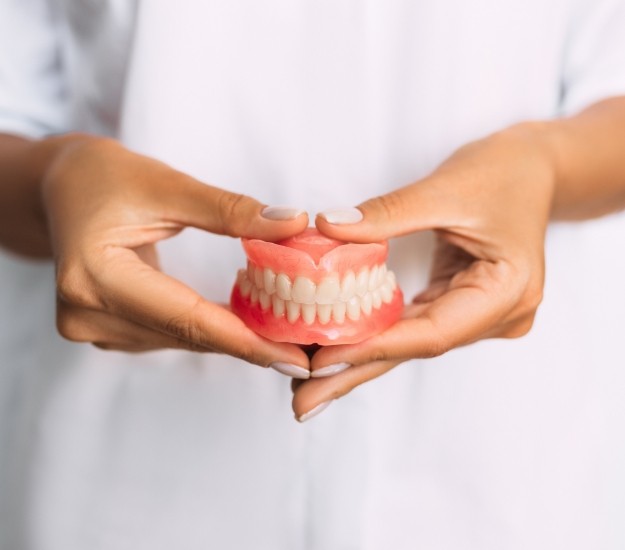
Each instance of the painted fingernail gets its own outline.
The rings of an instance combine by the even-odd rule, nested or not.
[[[342,362],[334,364],[315,370],[311,372],[311,377],[316,378],[324,377],[328,377],[334,375],[343,371],[352,366],[351,363]]]
[[[310,419],[324,411],[334,400],[329,400],[324,402],[323,402],[318,405],[306,413],[297,418],[298,422],[302,423]]]
[[[356,208],[338,208],[336,209],[332,209],[319,213],[319,216],[323,217],[328,223],[340,225],[349,224],[354,224],[362,221],[363,215],[361,211]]]
[[[266,206],[261,212],[261,216],[267,219],[274,221],[285,221],[292,220],[306,212],[301,209],[293,207],[287,206]]]
[[[302,367],[288,363],[280,362],[272,362],[269,366],[273,369],[280,373],[293,378],[302,379],[308,379],[310,376],[310,372],[306,369]]]

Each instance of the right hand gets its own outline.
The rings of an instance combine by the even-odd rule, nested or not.
[[[258,365],[267,366],[276,361],[309,368],[307,355],[295,345],[270,342],[251,331],[227,308],[207,301],[193,290],[159,270],[155,243],[178,233],[188,225],[221,235],[277,240],[299,233],[307,226],[307,216],[303,212],[290,219],[276,221],[262,217],[263,205],[251,198],[206,185],[155,160],[130,152],[113,140],[82,136],[56,138],[61,144],[42,181],[42,194],[56,266],[58,303],[57,323],[60,334],[71,341],[90,342],[101,348],[135,352],[167,348],[178,348],[225,353]]]

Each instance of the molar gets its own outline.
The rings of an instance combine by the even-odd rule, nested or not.
[[[259,298],[259,292],[258,288],[253,285],[251,285],[250,301],[253,304],[257,303]]]
[[[381,290],[378,288],[371,293],[373,307],[376,309],[380,309],[382,302]]]
[[[256,287],[260,290],[264,288],[263,283],[264,282],[263,269],[258,267],[255,267],[254,272],[254,280]]]
[[[361,308],[363,312],[367,315],[370,315],[372,310],[372,294],[370,293],[366,293],[365,295],[361,297]]]
[[[259,293],[259,301],[262,309],[264,310],[268,310],[271,305],[271,298],[268,293],[264,291],[266,290],[261,290]]]

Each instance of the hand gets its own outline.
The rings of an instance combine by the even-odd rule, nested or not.
[[[531,327],[536,310],[541,300],[544,274],[544,238],[554,194],[554,170],[550,157],[534,137],[532,127],[519,126],[462,148],[427,178],[384,196],[367,201],[358,207],[363,219],[357,222],[358,212],[354,211],[317,217],[317,228],[330,237],[357,242],[371,242],[419,231],[434,230],[438,241],[429,285],[406,309],[402,320],[386,331],[359,344],[324,347],[311,360],[312,380],[294,382],[293,407],[297,418],[322,409],[324,403],[345,395],[357,386],[382,374],[408,359],[438,356],[453,348],[486,338],[498,337],[513,338],[526,334]],[[315,378],[315,370],[340,370],[346,363],[352,366],[330,377]],[[327,369],[332,365],[340,365],[335,369]]]
[[[193,290],[159,271],[155,242],[175,235],[187,226],[234,237],[244,236],[270,240],[285,238],[301,231],[307,226],[307,216],[302,212],[283,210],[263,218],[263,206],[255,200],[206,185],[159,162],[133,153],[111,140],[79,136],[64,139],[43,180],[42,194],[57,271],[58,308],[58,329],[63,336],[73,341],[94,343],[99,348],[132,351],[174,348],[227,353],[263,367],[277,361],[308,369],[308,358],[296,345],[271,343],[251,331],[227,309],[204,299]]]

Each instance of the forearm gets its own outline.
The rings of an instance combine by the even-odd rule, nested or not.
[[[625,209],[625,96],[603,101],[592,106],[576,116],[537,124],[520,125],[519,128],[529,131],[548,157],[553,168],[554,188],[551,217],[556,220],[580,220],[592,218]]]
[[[46,219],[41,200],[40,186],[49,166],[60,151],[70,143],[83,137],[79,136],[61,136],[35,141],[12,135],[0,134],[0,246],[24,256],[36,258],[48,258],[51,254]]]

